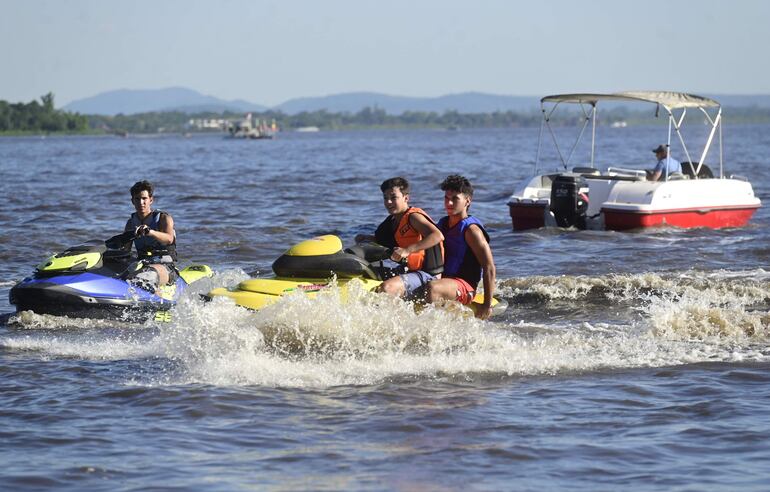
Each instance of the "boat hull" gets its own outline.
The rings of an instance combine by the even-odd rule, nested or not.
[[[758,207],[751,207],[747,208],[701,209],[679,210],[670,210],[650,212],[641,211],[615,210],[608,208],[602,208],[604,219],[605,229],[620,231],[641,228],[668,226],[684,228],[693,228],[702,227],[715,229],[733,227],[742,227],[746,225],[756,211]]]
[[[755,197],[750,183],[736,179],[684,179],[661,182],[655,182],[610,176],[585,176],[584,180],[588,203],[584,224],[574,225],[579,228],[622,231],[634,229],[664,226],[686,228],[725,228],[745,226],[762,203]],[[519,231],[555,225],[555,221],[547,220],[552,213],[551,199],[542,197],[550,192],[549,187],[533,188],[529,180],[526,190],[533,196],[513,194],[508,203],[513,231]]]
[[[545,215],[548,209],[548,203],[536,203],[519,202],[515,203],[509,203],[509,213],[511,218],[513,230],[518,231],[540,228],[545,226]]]

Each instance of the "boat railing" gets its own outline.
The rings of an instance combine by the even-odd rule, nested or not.
[[[580,166],[576,166],[578,167],[573,167],[572,172],[577,174],[593,176],[594,175],[600,175],[601,173],[599,169],[592,167]]]
[[[607,172],[608,176],[630,177],[635,178],[641,180],[645,180],[647,175],[645,170],[634,169],[615,167],[608,167]]]

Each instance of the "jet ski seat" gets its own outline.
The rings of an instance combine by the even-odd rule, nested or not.
[[[367,261],[353,254],[342,251],[332,254],[313,256],[294,256],[285,254],[281,256],[273,263],[272,268],[276,275],[280,277],[310,279],[326,279],[335,275],[339,278],[365,277],[378,280],[378,276],[373,272]]]

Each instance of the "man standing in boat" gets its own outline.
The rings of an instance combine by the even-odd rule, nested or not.
[[[389,215],[377,228],[374,235],[356,235],[356,242],[373,241],[383,246],[393,249],[391,260],[406,265],[396,269],[397,275],[384,281],[380,286],[380,290],[389,294],[409,299],[418,298],[424,295],[424,289],[428,282],[435,279],[441,273],[443,265],[443,255],[441,243],[443,236],[426,212],[419,208],[409,205],[410,193],[410,185],[404,177],[394,177],[384,181],[381,186],[384,205]]]
[[[130,190],[132,203],[136,211],[131,215],[126,224],[122,236],[132,238],[137,251],[137,256],[140,263],[137,269],[131,272],[128,281],[150,292],[155,292],[159,286],[169,284],[176,281],[177,275],[175,264],[177,259],[176,248],[176,236],[173,219],[169,213],[151,209],[154,201],[154,186],[148,181],[144,180],[135,183]],[[130,249],[130,240],[124,248]]]
[[[476,311],[476,318],[487,319],[490,315],[496,277],[496,272],[488,234],[480,220],[468,214],[473,195],[473,187],[467,178],[457,175],[450,175],[439,186],[444,192],[444,206],[448,215],[439,220],[438,227],[444,236],[445,260],[443,277],[428,284],[428,298],[430,302],[453,300],[468,306],[473,301],[479,280],[483,278],[484,298],[481,308]]]
[[[668,145],[662,144],[652,150],[658,160],[657,164],[653,170],[648,173],[648,180],[655,181],[664,180],[671,176],[672,174],[681,172],[681,163],[669,156]]]

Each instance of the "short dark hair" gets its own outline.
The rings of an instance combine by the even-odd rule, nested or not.
[[[403,195],[408,195],[410,192],[410,187],[409,183],[406,178],[400,177],[394,177],[383,181],[380,187],[383,193],[393,188],[399,188]]]
[[[130,191],[132,197],[140,195],[142,191],[147,191],[149,196],[152,197],[154,192],[154,187],[151,182],[145,180],[136,182],[131,188]]]
[[[473,188],[469,180],[463,176],[457,175],[448,175],[440,185],[440,189],[444,191],[449,190],[465,194],[470,199],[473,195]]]

